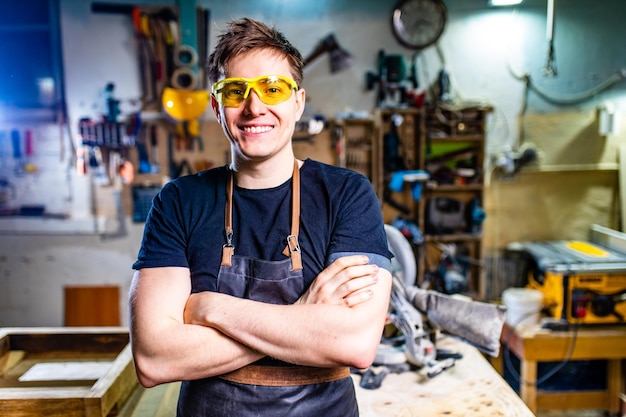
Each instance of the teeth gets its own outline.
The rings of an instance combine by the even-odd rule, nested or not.
[[[272,127],[270,126],[254,126],[250,127],[244,127],[243,130],[244,132],[249,133],[261,133],[266,132],[272,129]]]

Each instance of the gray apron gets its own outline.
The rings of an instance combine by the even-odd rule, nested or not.
[[[177,417],[319,417],[357,417],[359,413],[353,384],[347,368],[327,368],[313,368],[296,366],[270,358],[263,358],[258,362],[226,375],[191,381],[182,381],[177,411]],[[222,261],[218,276],[217,291],[237,297],[275,304],[293,304],[305,290],[300,248],[298,242],[300,203],[299,167],[295,161],[292,182],[292,210],[291,229],[284,252],[289,258],[279,261],[269,261],[234,255],[232,219],[233,174],[228,179],[225,223],[226,243],[223,248]]]

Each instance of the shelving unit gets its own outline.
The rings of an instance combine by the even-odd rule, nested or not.
[[[485,298],[484,269],[482,265],[483,249],[482,225],[485,215],[483,210],[484,186],[485,126],[487,114],[491,111],[491,107],[463,107],[441,104],[427,111],[425,120],[426,132],[421,137],[421,153],[424,157],[422,167],[430,173],[430,179],[425,185],[419,205],[419,218],[425,239],[418,266],[418,279],[422,282],[432,276],[439,277],[438,289],[447,292],[463,292],[479,299]],[[452,250],[453,257],[444,256]]]
[[[335,121],[334,126],[335,137],[337,152],[337,165],[351,169],[357,172],[361,173],[369,178],[375,190],[378,197],[382,202],[383,182],[382,159],[381,148],[379,142],[378,129],[374,119],[368,118],[354,118],[352,119],[343,119]]]
[[[389,223],[398,216],[415,220],[420,229],[422,225],[419,221],[419,208],[412,195],[409,187],[405,187],[404,193],[393,192],[388,188],[393,172],[403,171],[421,170],[423,166],[424,156],[420,149],[421,138],[425,133],[423,109],[411,108],[382,108],[377,110],[377,122],[379,126],[379,139],[382,170],[383,186],[382,194],[383,198],[383,215],[385,222]]]
[[[435,108],[427,109],[404,108],[400,109],[381,109],[377,111],[383,171],[383,216],[387,224],[400,217],[414,223],[422,233],[423,243],[413,243],[418,266],[417,284],[429,286],[443,292],[461,292],[480,299],[484,298],[483,269],[481,265],[482,253],[482,232],[484,181],[483,171],[485,142],[485,117],[492,110],[487,107],[457,107],[441,104]],[[393,174],[400,171],[415,171],[428,173],[429,179],[419,184],[417,196],[413,193],[415,184],[404,184],[403,190],[390,190],[389,183]],[[455,255],[447,260],[456,260],[456,264],[445,261],[441,255],[455,249]],[[394,126],[394,117],[401,117],[400,125]],[[449,282],[444,278],[451,276],[456,280]],[[455,269],[451,275],[447,276],[445,271]]]
[[[379,108],[374,118],[345,119],[334,121],[334,137],[337,149],[337,164],[362,173],[369,178],[381,202],[384,221],[389,224],[399,217],[416,226],[422,234],[422,242],[412,242],[417,261],[417,285],[427,285],[442,292],[467,294],[484,300],[484,272],[481,263],[483,252],[482,232],[484,183],[485,131],[486,116],[491,111],[491,107],[462,107],[440,104],[434,108],[425,109],[411,108]],[[400,189],[391,189],[390,182],[394,174],[403,173],[410,175],[414,172],[427,174],[428,180],[410,180],[402,184]],[[444,257],[450,250],[454,250],[454,257]],[[445,275],[452,268],[452,274]]]

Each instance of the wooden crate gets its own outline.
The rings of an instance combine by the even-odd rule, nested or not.
[[[0,328],[0,416],[25,417],[43,416],[50,417],[103,417],[115,415],[136,387],[138,383],[133,366],[128,330],[121,327],[60,327],[56,328]],[[25,378],[28,371],[30,376],[35,369],[43,370],[43,377]],[[83,372],[89,366],[97,368],[98,372]],[[67,375],[66,368],[74,369],[74,374]],[[51,369],[64,371],[51,373]]]

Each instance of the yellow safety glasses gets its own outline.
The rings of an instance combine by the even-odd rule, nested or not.
[[[298,86],[294,80],[286,76],[274,75],[267,75],[254,78],[227,78],[217,82],[213,86],[213,93],[219,103],[226,107],[239,107],[249,95],[252,88],[264,104],[271,105],[282,103],[290,98],[292,94],[292,90],[298,90]]]

